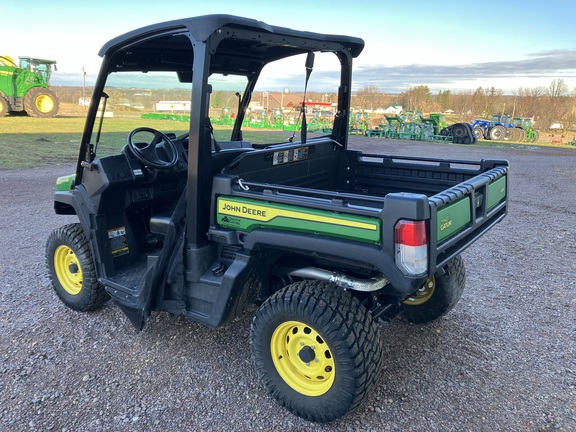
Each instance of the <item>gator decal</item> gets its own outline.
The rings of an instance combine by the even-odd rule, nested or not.
[[[249,232],[259,228],[267,228],[302,232],[336,237],[379,244],[381,237],[381,224],[379,219],[312,209],[296,206],[265,202],[241,198],[225,197],[218,197],[217,221],[221,227]]]
[[[471,220],[470,205],[470,197],[463,197],[457,201],[439,209],[437,213],[437,241],[439,242],[455,233],[469,224]]]

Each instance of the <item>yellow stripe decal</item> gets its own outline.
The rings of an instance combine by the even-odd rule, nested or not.
[[[241,203],[220,198],[218,201],[218,213],[263,222],[268,222],[278,217],[282,217],[300,220],[310,221],[363,229],[374,231],[378,230],[377,224],[347,220],[335,217],[324,216],[311,213],[284,209],[279,209],[271,206],[261,205],[254,205],[245,203]]]

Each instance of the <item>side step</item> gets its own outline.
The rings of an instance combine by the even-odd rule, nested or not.
[[[147,271],[148,267],[146,261],[142,261],[118,273],[111,277],[104,277],[99,279],[99,282],[103,284],[111,297],[119,303],[124,304],[128,306],[137,307],[141,296],[140,287],[141,281]]]
[[[142,280],[145,276],[149,268],[146,261],[142,261],[110,278],[99,278],[99,282],[104,285],[107,292],[115,302],[126,315],[138,331],[141,331],[144,325],[146,316],[146,304],[149,299],[147,293],[142,288]]]

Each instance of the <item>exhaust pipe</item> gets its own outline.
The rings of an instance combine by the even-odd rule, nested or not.
[[[361,279],[345,275],[341,273],[331,272],[323,269],[311,267],[307,267],[305,268],[298,269],[288,273],[292,276],[301,277],[310,279],[325,280],[335,284],[343,288],[363,292],[370,292],[379,290],[389,283],[389,281],[384,275],[369,279]]]

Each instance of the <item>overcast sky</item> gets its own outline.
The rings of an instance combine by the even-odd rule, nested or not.
[[[434,0],[380,1],[300,0],[220,0],[216,1],[181,0],[95,1],[59,0],[54,2],[43,0],[12,1],[0,0],[2,53],[15,57],[28,56],[58,60],[58,72],[53,75],[52,85],[82,85],[82,66],[86,67],[89,84],[93,82],[101,62],[97,54],[102,45],[115,36],[152,23],[193,16],[215,13],[234,14],[300,30],[356,36],[365,39],[366,48],[354,64],[354,79],[355,91],[365,85],[375,85],[384,92],[402,92],[412,86],[427,85],[435,92],[448,89],[454,91],[470,89],[496,87],[508,93],[520,87],[548,86],[553,79],[562,78],[571,90],[576,88],[576,0],[472,1]]]

